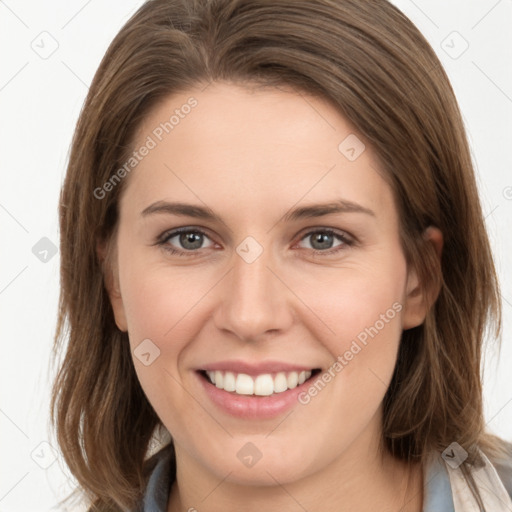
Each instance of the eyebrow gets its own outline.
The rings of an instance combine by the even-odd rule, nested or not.
[[[294,209],[285,214],[283,218],[284,221],[293,221],[302,219],[319,217],[330,214],[341,213],[361,213],[376,217],[375,212],[370,209],[351,201],[340,199],[333,202],[321,204],[317,204],[300,207]]]
[[[337,201],[321,204],[315,204],[296,208],[286,213],[282,219],[285,221],[295,221],[310,218],[314,218],[337,213],[361,213],[376,217],[375,212],[370,209],[351,201],[341,199]],[[207,220],[216,221],[224,223],[221,217],[214,213],[210,208],[178,202],[158,201],[145,208],[140,214],[144,217],[154,214],[169,214],[181,216],[187,216]]]

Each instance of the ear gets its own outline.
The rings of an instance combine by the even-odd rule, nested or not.
[[[433,304],[439,294],[440,286],[431,285],[428,288],[424,283],[420,283],[415,269],[411,268],[408,273],[406,288],[406,295],[404,303],[404,311],[402,317],[402,328],[406,330],[421,325],[424,321],[428,311],[429,304]],[[441,231],[437,227],[429,226],[422,235],[426,244],[430,244],[434,250],[435,255],[438,259],[440,265],[443,246],[443,236]]]
[[[97,243],[96,250],[103,272],[105,287],[108,293],[113,312],[116,325],[122,332],[127,332],[127,324],[125,310],[120,290],[119,281],[118,263],[117,258],[117,244],[113,235],[111,241],[100,241]]]

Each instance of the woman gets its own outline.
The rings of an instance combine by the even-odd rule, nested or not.
[[[69,325],[69,344],[55,384],[52,405],[57,434],[66,462],[95,510],[367,510],[436,511],[511,510],[510,445],[485,431],[480,366],[483,333],[488,324],[500,330],[499,291],[462,120],[450,84],[433,50],[407,18],[388,2],[334,1],[152,0],[143,5],[117,35],[98,69],[77,126],[61,198],[62,289],[56,353]]]

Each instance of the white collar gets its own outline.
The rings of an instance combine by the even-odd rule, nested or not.
[[[481,456],[484,463],[482,467],[477,468],[468,466],[480,495],[486,511],[493,512],[512,512],[512,500],[498,474],[495,467],[483,452],[479,450]],[[440,457],[444,462],[450,481],[455,512],[481,512],[480,508],[476,502],[469,485],[459,465],[455,467],[442,457]]]

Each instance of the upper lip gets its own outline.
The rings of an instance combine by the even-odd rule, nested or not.
[[[305,365],[272,360],[255,363],[246,362],[241,360],[225,360],[207,364],[198,369],[200,370],[209,371],[229,371],[235,373],[243,373],[249,375],[257,375],[269,373],[288,372],[296,371],[299,372],[312,370],[318,368],[317,366]]]

